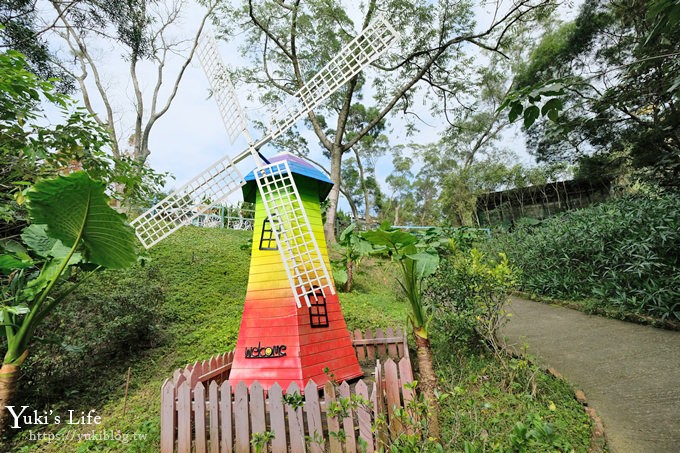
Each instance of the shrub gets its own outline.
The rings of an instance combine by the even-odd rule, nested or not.
[[[31,350],[22,370],[24,386],[21,400],[41,405],[58,400],[72,393],[94,391],[102,375],[111,369],[112,365],[146,348],[155,346],[160,321],[159,310],[164,296],[157,278],[157,269],[152,266],[125,271],[106,271],[92,277],[70,296],[38,330],[36,335],[40,341]]]
[[[435,329],[455,342],[468,342],[481,340],[497,350],[496,333],[506,319],[503,307],[507,301],[508,292],[515,283],[515,277],[506,257],[500,253],[498,261],[490,260],[479,249],[473,248],[468,251],[457,251],[443,259],[438,270],[430,280],[426,293],[427,300],[436,310]]]
[[[680,206],[680,195],[666,195],[654,198],[623,198],[545,220],[538,226],[521,226],[512,233],[497,235],[488,246],[489,250],[505,252],[512,263],[522,270],[521,290],[559,299],[593,299],[597,305],[614,308],[621,311],[649,315],[660,318],[680,320]]]

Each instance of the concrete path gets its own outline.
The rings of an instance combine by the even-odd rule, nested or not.
[[[556,368],[571,384],[585,392],[590,406],[596,409],[603,420],[609,449],[614,453],[665,453],[680,452],[680,333],[585,314],[574,310],[513,298],[509,310],[513,315],[503,331],[508,343],[518,348],[528,343],[528,351],[540,364]]]

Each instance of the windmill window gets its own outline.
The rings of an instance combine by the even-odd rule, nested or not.
[[[321,328],[330,326],[328,318],[326,300],[322,291],[318,290],[309,298],[311,304],[309,308],[310,324],[312,328]]]
[[[263,223],[262,232],[259,247],[260,250],[278,250],[278,246],[275,238],[269,218],[266,218]]]

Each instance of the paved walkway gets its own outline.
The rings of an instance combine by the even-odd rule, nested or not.
[[[608,444],[612,453],[665,453],[680,452],[680,333],[585,314],[574,310],[513,298],[509,311],[514,314],[503,331],[509,344],[518,347],[528,343],[528,350],[542,365],[554,367],[572,384],[585,392],[590,406],[596,409],[603,420]]]

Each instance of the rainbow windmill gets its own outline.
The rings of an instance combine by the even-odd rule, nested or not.
[[[208,35],[202,39],[197,53],[206,74],[232,144],[242,133],[250,145],[232,158],[224,157],[131,222],[142,244],[148,249],[210,208],[201,202],[208,199],[217,204],[241,188],[245,200],[255,202],[256,210],[251,265],[243,316],[230,377],[233,382],[245,381],[248,385],[257,380],[267,389],[276,381],[284,388],[295,381],[302,389],[311,378],[321,387],[328,380],[325,367],[339,380],[354,378],[362,374],[353,350],[331,277],[319,203],[326,197],[333,184],[324,174],[301,158],[285,153],[266,159],[259,152],[260,148],[281,135],[374,60],[381,56],[397,38],[397,34],[387,21],[379,16],[273,114],[266,134],[255,142],[247,131],[247,119],[239,104],[212,36]],[[244,177],[235,165],[252,156],[257,166]]]

